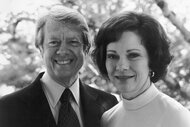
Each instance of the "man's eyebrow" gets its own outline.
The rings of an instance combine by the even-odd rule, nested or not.
[[[54,36],[50,36],[49,39],[55,40],[53,39],[58,39],[58,38]]]

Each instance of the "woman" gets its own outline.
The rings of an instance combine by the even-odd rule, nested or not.
[[[189,111],[176,101],[158,90],[154,84],[166,74],[167,67],[172,58],[169,51],[169,45],[170,41],[167,37],[165,32],[159,22],[148,15],[142,13],[128,12],[124,12],[108,19],[101,27],[95,39],[95,48],[92,54],[94,62],[96,63],[102,75],[112,82],[121,94],[122,101],[102,115],[102,126],[105,127],[190,127],[190,115]]]

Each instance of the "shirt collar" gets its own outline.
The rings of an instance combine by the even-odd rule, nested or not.
[[[60,98],[62,94],[65,89],[65,87],[59,84],[52,79],[47,72],[46,71],[41,79],[42,83],[43,81],[43,88],[49,102],[53,107],[55,107],[59,101]],[[79,96],[80,98],[79,91],[79,76],[77,79],[69,89],[70,89],[74,97],[77,104],[79,105]]]

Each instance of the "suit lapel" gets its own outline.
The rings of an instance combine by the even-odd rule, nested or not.
[[[82,107],[84,122],[84,126],[87,127],[99,127],[100,125],[101,112],[100,114],[101,107],[97,104],[96,100],[98,96],[98,95],[91,92],[90,93],[90,89],[89,86],[85,85],[83,85],[80,81],[80,94]]]
[[[32,127],[34,126],[37,127],[56,127],[56,124],[51,111],[49,104],[43,91],[41,82],[40,80],[43,75],[43,73],[41,73],[32,84],[27,87],[29,88],[26,88],[25,93],[27,95],[24,100],[25,100],[25,103],[27,103],[28,110],[28,114],[29,120],[30,120],[28,125]],[[103,110],[97,101],[98,97],[97,93],[94,92],[89,86],[85,85],[83,85],[80,81],[80,93],[81,103],[83,115],[84,127],[99,127],[100,125],[100,120],[102,113],[101,113]]]
[[[29,116],[31,121],[30,125],[32,125],[36,127],[56,127],[56,124],[52,114],[51,110],[49,106],[49,104],[43,91],[41,82],[40,80],[43,74],[41,73],[36,79],[29,87],[28,100],[26,100],[28,104],[29,109],[27,110],[30,111]]]

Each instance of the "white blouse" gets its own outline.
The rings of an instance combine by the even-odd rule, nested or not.
[[[122,99],[118,104],[109,110],[104,113],[101,120],[102,127],[190,127],[190,112],[184,107],[182,105],[172,98],[161,92],[152,84],[148,90],[146,91],[141,95],[136,98],[131,100],[127,100],[123,98]]]

